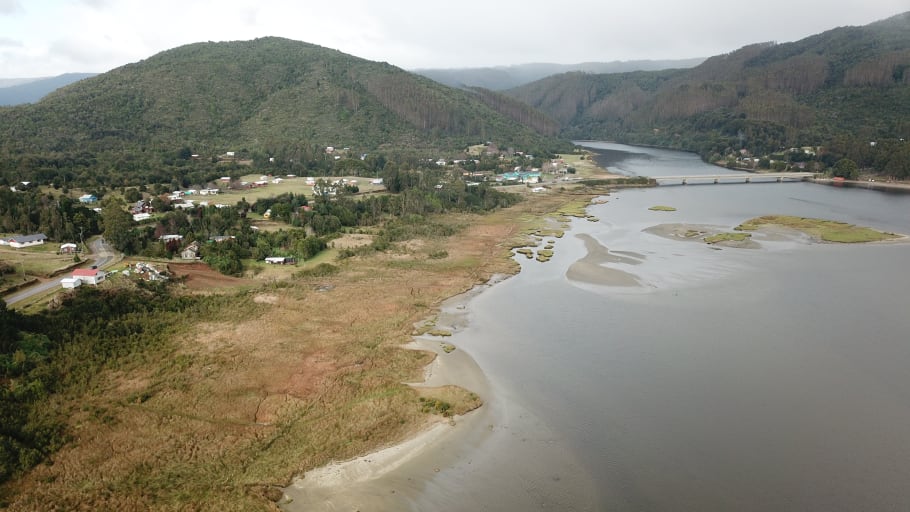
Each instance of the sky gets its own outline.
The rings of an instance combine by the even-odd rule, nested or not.
[[[569,64],[580,62],[705,57],[730,52],[748,44],[767,41],[790,42],[839,26],[862,25],[910,10],[910,0],[774,0],[752,1],[708,0],[448,0],[169,0],[0,0],[0,78],[45,77],[71,72],[104,72],[184,44],[207,41],[247,40],[267,36],[279,36],[324,46],[366,59],[387,62],[406,69],[477,67],[543,62]]]

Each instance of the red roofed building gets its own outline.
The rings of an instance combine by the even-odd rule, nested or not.
[[[106,274],[104,271],[97,269],[75,269],[72,275],[73,279],[78,279],[85,284],[97,285],[105,280]]]

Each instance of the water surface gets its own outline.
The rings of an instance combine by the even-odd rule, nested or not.
[[[471,353],[496,386],[554,431],[597,486],[597,510],[898,510],[910,503],[910,327],[907,263],[910,259],[909,244],[819,245],[800,238],[762,240],[760,249],[721,249],[700,243],[665,239],[642,230],[661,223],[704,224],[728,229],[752,217],[773,213],[841,220],[900,233],[910,233],[910,196],[798,183],[747,184],[682,186],[620,191],[589,210],[600,222],[574,221],[549,263],[523,262],[523,272],[481,294],[470,303],[471,325],[453,341]],[[606,144],[611,151],[609,167],[627,174],[653,175],[717,173],[691,154]],[[643,256],[603,263],[636,276],[641,286],[601,286],[567,278],[567,269],[586,256],[585,238],[594,240],[611,253]],[[660,204],[677,207],[677,212],[652,212],[647,207]]]

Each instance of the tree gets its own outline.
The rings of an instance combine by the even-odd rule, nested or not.
[[[831,170],[833,176],[848,179],[857,179],[859,172],[858,165],[853,160],[846,158],[841,158]]]
[[[133,243],[133,220],[131,215],[125,210],[122,200],[109,197],[102,202],[102,221],[104,238],[118,250],[124,252],[131,253],[130,249]]]
[[[142,199],[142,193],[136,188],[132,187],[124,190],[124,198],[129,202],[134,203]]]

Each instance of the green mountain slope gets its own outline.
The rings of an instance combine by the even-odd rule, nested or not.
[[[843,138],[865,141],[910,138],[910,12],[865,26],[837,28],[793,43],[751,45],[726,55],[712,57],[693,69],[597,75],[573,73],[552,77],[508,91],[509,95],[536,107],[560,122],[565,136],[576,138],[603,138],[696,150],[705,156],[743,147],[761,155],[784,147],[827,144]]]
[[[8,179],[44,179],[56,169],[93,167],[150,168],[169,161],[183,147],[206,158],[230,151],[279,155],[295,155],[327,146],[348,147],[369,152],[378,148],[441,149],[461,147],[484,140],[496,140],[500,146],[540,147],[557,144],[486,106],[472,92],[453,89],[387,64],[368,61],[314,45],[278,38],[265,38],[252,41],[194,44],[173,49],[56,91],[37,104],[0,109],[0,169]]]

